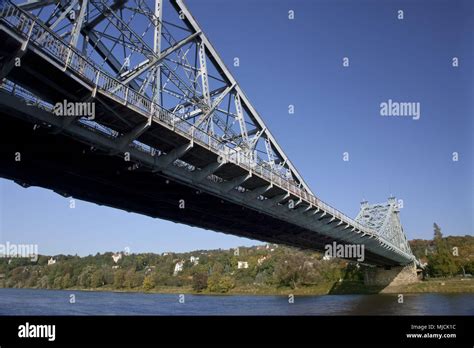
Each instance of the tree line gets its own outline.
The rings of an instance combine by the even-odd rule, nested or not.
[[[235,288],[245,288],[250,289],[260,287],[283,288],[297,288],[313,286],[318,284],[345,281],[363,282],[363,268],[357,264],[337,259],[324,260],[321,253],[300,250],[282,246],[273,246],[269,248],[259,247],[238,248],[238,253],[234,250],[200,250],[188,253],[174,253],[156,254],[152,253],[130,254],[121,254],[121,258],[115,261],[111,252],[81,257],[74,255],[39,256],[36,263],[28,259],[14,258],[0,258],[0,287],[55,289],[87,289],[157,291],[166,288],[185,288],[200,292],[225,293]],[[415,240],[410,242],[414,254],[424,262],[428,262],[425,271],[427,277],[443,277],[474,273],[474,236],[443,238],[440,227],[435,224],[435,235],[433,240]],[[182,262],[182,269],[176,271],[176,264]],[[244,263],[247,268],[239,268],[239,262]],[[47,264],[50,259],[54,259],[55,264]],[[196,263],[192,258],[200,257]]]

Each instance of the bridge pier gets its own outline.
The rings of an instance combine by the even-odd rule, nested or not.
[[[370,286],[374,286],[383,287],[383,290],[389,288],[408,284],[418,282],[420,279],[417,272],[417,268],[415,263],[411,263],[404,266],[394,266],[385,268],[381,267],[366,267],[364,274],[364,281],[365,285]]]

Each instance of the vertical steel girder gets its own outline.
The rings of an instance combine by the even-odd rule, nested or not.
[[[153,48],[156,55],[161,58],[161,45],[162,29],[162,25],[163,7],[162,0],[155,0],[155,18],[154,25],[155,23],[154,34],[154,46]],[[154,83],[152,89],[152,100],[156,103],[161,104],[161,69],[159,64],[156,64],[154,72],[153,71],[154,79],[153,77]]]

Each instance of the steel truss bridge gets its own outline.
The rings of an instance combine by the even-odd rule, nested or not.
[[[52,189],[59,194],[146,215],[249,238],[320,251],[331,242],[365,245],[365,264],[385,266],[405,265],[417,261],[411,251],[400,223],[397,202],[392,198],[387,203],[371,205],[364,202],[356,219],[352,219],[317,198],[285,154],[182,0],[30,0],[13,2],[1,0],[0,13],[0,148],[0,176],[11,179],[25,187],[34,185]],[[55,105],[68,102],[77,105],[94,104],[94,118],[76,114],[72,117],[59,117]]]

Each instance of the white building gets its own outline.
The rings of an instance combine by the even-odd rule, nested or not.
[[[199,263],[199,257],[191,256],[189,260],[190,260],[190,262],[194,265],[198,265]]]
[[[248,267],[248,262],[244,261],[238,261],[238,269],[247,269]]]
[[[48,266],[51,265],[55,264],[56,262],[56,260],[51,257],[48,261]]]
[[[113,254],[112,257],[113,260],[115,264],[116,263],[122,258],[122,254],[120,253],[116,254]]]
[[[183,270],[184,261],[178,261],[175,265],[174,271],[173,275],[175,276],[180,272]]]

